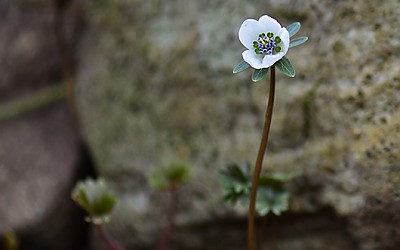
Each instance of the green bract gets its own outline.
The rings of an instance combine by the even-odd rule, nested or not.
[[[243,61],[237,65],[233,70],[233,72],[234,74],[239,73],[249,68],[250,66],[247,62]]]
[[[85,180],[78,182],[72,192],[71,198],[86,211],[89,215],[87,218],[88,221],[96,224],[100,224],[108,222],[110,213],[115,205],[116,201],[115,197],[108,189],[104,180],[100,179],[94,180],[89,178]]]
[[[289,59],[287,57],[283,57],[282,59],[275,64],[277,68],[281,71],[286,75],[290,77],[294,77],[295,75],[295,70]]]
[[[269,68],[266,68],[262,69],[255,69],[252,75],[252,81],[256,82],[262,79],[267,73]]]
[[[287,31],[288,30],[290,37],[291,37],[297,33],[300,29],[301,28],[301,24],[299,22],[295,22],[286,27]]]
[[[290,40],[289,48],[290,48],[300,45],[304,43],[308,40],[308,37],[304,36],[302,36],[300,37],[295,39],[291,41]]]

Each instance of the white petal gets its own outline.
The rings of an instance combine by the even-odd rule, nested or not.
[[[280,33],[282,26],[273,18],[267,15],[262,15],[259,20],[259,24],[261,27],[264,33],[271,32],[276,36],[277,35]]]
[[[253,42],[256,41],[260,33],[264,32],[261,27],[258,21],[253,19],[246,19],[242,24],[239,30],[239,39],[242,44],[248,49],[252,49],[253,47]]]
[[[286,28],[282,28],[279,36],[280,36],[282,42],[281,46],[280,44],[282,50],[280,51],[284,53],[284,55],[286,54],[289,48],[290,41],[290,37],[288,32]]]
[[[251,49],[243,52],[242,55],[244,61],[250,64],[250,66],[256,69],[259,69],[264,68],[262,63],[263,61],[263,55],[259,55],[254,52],[255,51]]]
[[[262,61],[262,68],[267,68],[271,66],[276,62],[282,58],[285,54],[281,51],[273,55],[268,55],[264,56],[263,60]]]

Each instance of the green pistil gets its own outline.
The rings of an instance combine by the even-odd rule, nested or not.
[[[267,35],[270,39],[271,38],[273,37],[273,33],[269,32],[268,31]]]
[[[253,43],[253,47],[256,48],[258,48],[258,44],[257,41],[254,41]]]
[[[275,37],[275,42],[278,43],[282,42],[281,41],[281,38],[278,36]]]
[[[274,48],[274,51],[278,53],[279,52],[281,51],[281,47],[279,46],[278,46]]]

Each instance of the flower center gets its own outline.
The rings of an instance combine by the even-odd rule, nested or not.
[[[259,36],[257,40],[253,42],[253,44],[254,50],[256,54],[267,55],[272,55],[281,51],[281,47],[277,45],[281,44],[281,38],[278,36],[274,36],[273,32],[266,33],[268,34],[263,33],[259,34]]]

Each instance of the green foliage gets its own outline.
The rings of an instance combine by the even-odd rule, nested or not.
[[[224,202],[230,202],[234,205],[238,200],[244,206],[248,200],[251,188],[251,181],[250,164],[245,164],[240,168],[237,164],[229,165],[227,169],[220,172],[221,180],[222,185],[225,191]]]
[[[153,168],[149,177],[148,176],[148,181],[151,186],[157,189],[164,190],[168,190],[182,185],[190,179],[191,173],[191,167],[185,163],[179,162],[173,162],[165,166],[157,167]]]
[[[304,43],[308,40],[308,37],[305,36],[301,36],[301,37],[294,39],[290,41],[289,48],[290,48],[300,45]]]
[[[75,187],[73,191],[71,196],[73,200],[85,210],[89,215],[87,218],[88,221],[97,224],[101,224],[109,220],[109,216],[116,202],[116,198],[108,189],[104,180],[102,179],[94,180],[90,178],[86,180],[78,182]]]
[[[241,62],[237,65],[235,67],[233,70],[233,74],[239,73],[249,68],[250,66],[247,62],[243,61]]]
[[[299,22],[295,22],[293,23],[286,27],[286,28],[288,31],[289,32],[289,36],[291,37],[297,33],[300,29],[301,28],[301,24]]]
[[[275,66],[286,75],[290,77],[294,77],[295,75],[295,71],[294,66],[293,66],[288,58],[284,56],[282,59],[275,63]]]
[[[252,75],[252,81],[255,82],[260,81],[267,73],[269,68],[264,68],[260,69],[255,69]]]
[[[2,246],[4,250],[15,250],[19,249],[19,243],[18,239],[16,235],[13,231],[6,231],[3,235]]]
[[[288,205],[290,194],[284,184],[294,178],[296,175],[292,173],[287,174],[278,172],[274,172],[269,175],[265,175],[260,177],[259,183],[260,187],[258,191],[256,203],[256,209],[260,215],[265,215],[271,212],[276,215],[280,215],[284,211],[288,210]]]
[[[288,209],[288,203],[290,195],[284,184],[296,176],[293,174],[287,174],[276,172],[270,174],[261,176],[259,182],[259,186],[257,194],[256,207],[258,214],[265,215],[271,212],[276,215],[279,215]],[[243,206],[247,206],[250,198],[251,184],[251,177],[250,166],[247,162],[240,167],[235,164],[229,165],[228,168],[220,172],[222,186],[225,192],[224,201],[234,204],[238,202]]]

